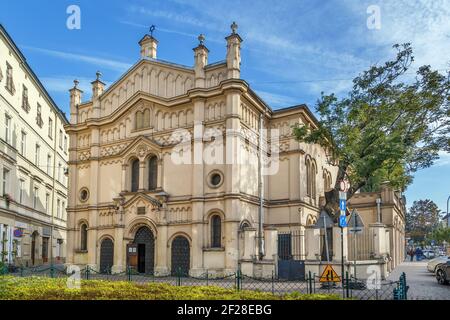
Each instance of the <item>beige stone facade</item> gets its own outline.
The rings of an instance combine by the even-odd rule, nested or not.
[[[220,273],[235,272],[239,264],[244,273],[257,275],[276,273],[278,232],[297,231],[300,240],[296,246],[300,259],[305,259],[308,249],[304,236],[305,226],[314,224],[318,215],[319,196],[334,183],[335,169],[327,164],[325,152],[321,147],[297,142],[292,135],[292,126],[298,123],[317,125],[314,117],[304,104],[274,111],[240,77],[240,48],[242,40],[233,24],[232,32],[226,39],[226,60],[208,64],[208,53],[203,36],[199,37],[200,44],[194,50],[194,67],[189,67],[156,59],[158,41],[151,35],[146,35],[140,42],[141,59],[106,91],[99,77],[92,84],[93,100],[82,102],[82,93],[76,85],[71,89],[70,124],[65,127],[70,137],[69,160],[68,262],[80,265],[88,264],[101,270],[123,271],[128,264],[141,271],[164,275],[180,270],[193,275],[200,275],[206,271]],[[260,160],[269,157],[276,170],[269,172]]]
[[[68,151],[68,139],[63,126],[68,123],[64,115],[55,104],[31,69],[24,57],[4,28],[0,24],[0,180],[0,261],[9,264],[28,266],[50,263],[64,263],[66,253],[66,214],[65,209],[67,202],[67,178],[63,172],[67,169]]]

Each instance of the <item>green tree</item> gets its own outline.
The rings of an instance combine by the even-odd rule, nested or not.
[[[444,240],[445,241],[448,243],[450,243],[450,228],[445,226],[441,226],[439,227],[433,231],[429,237],[430,240],[435,240],[437,244],[442,244]]]
[[[440,211],[437,205],[431,200],[427,199],[423,200],[414,201],[412,206],[406,214],[406,232],[410,232],[411,238],[415,241],[424,241],[426,237],[429,238],[428,236],[435,230],[439,227],[440,221]]]
[[[339,209],[339,181],[346,180],[351,184],[346,198],[350,199],[357,190],[377,190],[381,182],[388,181],[390,186],[396,189],[404,190],[412,181],[412,174],[419,169],[431,166],[438,157],[438,151],[450,151],[450,72],[443,74],[432,70],[430,66],[421,66],[411,81],[411,73],[406,73],[414,60],[410,44],[394,45],[397,52],[396,58],[387,62],[383,65],[371,67],[353,80],[353,87],[346,97],[339,98],[332,94],[328,95],[322,94],[316,105],[316,111],[321,116],[317,126],[297,125],[294,130],[297,140],[307,143],[317,143],[327,150],[328,163],[338,167],[337,178],[333,189],[325,194],[326,201],[325,208],[330,214],[337,214]]]

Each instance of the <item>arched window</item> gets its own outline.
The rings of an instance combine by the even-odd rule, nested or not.
[[[221,246],[221,220],[220,216],[216,215],[213,215],[211,219],[211,247],[214,248],[220,248]]]
[[[148,160],[148,188],[149,190],[153,190],[157,188],[157,169],[158,171],[157,164],[157,157],[155,156],[151,156]]]
[[[140,160],[136,159],[132,161],[131,168],[131,190],[132,192],[136,192],[138,190],[139,186],[139,161]]]
[[[306,176],[307,192],[307,196],[311,196],[312,194],[311,186],[312,186],[311,180],[312,180],[311,174],[312,174],[311,166],[311,162],[309,158],[306,158]]]
[[[325,192],[329,191],[332,187],[332,182],[331,173],[327,170],[325,168],[324,173],[324,190]]]
[[[87,226],[84,222],[80,227],[80,250],[87,250],[87,239],[88,235],[87,230]]]
[[[311,163],[311,196],[312,198],[316,198],[316,172],[317,172],[316,168],[316,164],[314,160]]]
[[[307,196],[314,198],[316,197],[316,172],[317,172],[315,160],[310,158],[308,155],[305,161],[306,165],[306,170],[307,190]]]
[[[135,128],[137,129],[141,129],[150,127],[150,110],[148,109],[143,110],[145,111],[137,111],[135,114]]]
[[[143,128],[143,113],[139,111],[137,113],[136,111],[135,118],[135,127],[136,129],[140,129]]]

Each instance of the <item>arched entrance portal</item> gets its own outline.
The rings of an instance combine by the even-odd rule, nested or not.
[[[137,230],[133,243],[137,245],[137,269],[139,273],[153,274],[154,268],[154,236],[151,230],[147,227],[142,227]]]
[[[188,276],[190,267],[190,248],[189,241],[183,236],[178,236],[172,241],[171,252],[171,271],[172,275]]]
[[[100,272],[102,273],[106,273],[110,272],[114,262],[114,244],[112,240],[108,238],[104,238],[101,243],[100,254]]]

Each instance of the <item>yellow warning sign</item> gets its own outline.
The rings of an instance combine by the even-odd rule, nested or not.
[[[322,282],[340,282],[341,280],[340,278],[334,270],[331,265],[327,265],[324,270],[321,276],[319,281]]]

